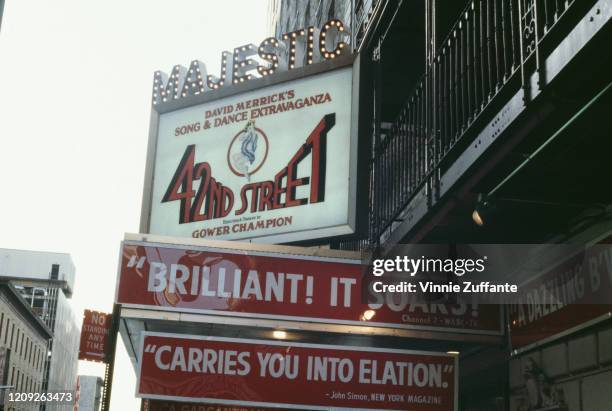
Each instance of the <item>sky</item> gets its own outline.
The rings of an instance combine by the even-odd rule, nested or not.
[[[200,59],[214,73],[218,72],[221,52],[248,43],[257,44],[267,36],[267,0],[54,0],[7,0],[0,32],[0,185],[0,247],[70,253],[76,266],[76,282],[72,303],[79,325],[85,308],[108,312],[112,310],[120,242],[125,232],[138,232],[151,100],[153,72],[158,69],[167,72],[176,64],[187,66],[191,60]],[[135,376],[121,340],[118,345],[111,406],[113,410],[137,410],[140,402],[134,398]],[[80,361],[79,374],[103,376],[102,365]]]

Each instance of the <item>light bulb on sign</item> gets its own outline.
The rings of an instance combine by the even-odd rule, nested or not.
[[[285,331],[281,330],[274,330],[273,333],[273,337],[276,339],[285,339],[287,338],[287,334]]]
[[[361,319],[367,321],[371,320],[375,315],[376,313],[374,310],[370,309],[363,312]]]
[[[257,66],[257,72],[263,76],[273,74],[278,67],[278,57],[276,54],[278,51],[278,45],[279,43],[277,39],[273,37],[269,37],[264,40],[259,47],[258,56],[267,63],[258,65]]]
[[[209,75],[205,76],[207,86],[211,89],[217,89],[223,85],[223,79],[229,74],[230,76],[233,72],[231,63],[228,63],[228,57],[230,53],[226,51],[222,52],[221,67],[221,78],[215,77],[217,76]]]
[[[327,36],[329,30],[335,29],[339,32],[344,32],[344,27],[341,21],[336,19],[333,19],[326,23],[320,35],[320,50],[325,59],[332,59],[340,55],[343,49],[348,45],[339,39],[337,46],[332,50],[328,50],[327,45],[325,40]]]
[[[284,70],[296,68],[305,64],[309,65],[320,59],[333,59],[342,55],[348,44],[341,40],[347,38],[343,24],[339,19],[333,19],[318,27],[312,26],[301,28],[289,33],[284,33],[281,37],[287,44],[279,50],[279,40],[273,37],[266,38],[259,46],[248,44],[235,48],[233,53],[222,51],[220,77],[206,74],[206,68],[203,64],[196,61],[192,62],[188,70],[179,65],[174,65],[169,77],[160,71],[154,71],[154,77],[152,99],[154,105],[165,102],[200,94],[206,90],[216,90],[225,84],[223,80],[227,77],[229,84],[243,83],[258,77],[272,75],[280,68]],[[259,54],[257,61],[247,57]]]

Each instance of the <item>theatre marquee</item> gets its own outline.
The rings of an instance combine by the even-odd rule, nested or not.
[[[284,77],[260,79],[228,89],[181,100],[178,107],[154,106],[143,208],[142,232],[183,237],[232,240],[256,239],[265,242],[286,242],[350,234],[355,231],[356,160],[357,155],[356,114],[353,95],[356,78],[351,59],[345,58],[309,71],[287,73]]]

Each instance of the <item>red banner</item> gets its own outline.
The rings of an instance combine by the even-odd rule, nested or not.
[[[167,334],[143,333],[137,388],[137,395],[146,398],[234,405],[318,409],[363,409],[427,411],[449,411],[457,409],[457,357],[439,353],[342,346],[336,346]]]
[[[389,295],[378,294],[366,301],[361,260],[356,260],[277,253],[189,246],[163,245],[142,242],[126,241],[122,245],[117,301],[125,306],[142,307],[186,312],[351,325],[430,330],[485,334],[501,334],[501,320],[499,306],[490,305],[480,310],[477,305],[459,304],[409,304],[409,294]]]
[[[90,310],[85,310],[81,332],[79,354],[79,359],[84,360],[100,362],[107,362],[107,345],[112,319],[112,314],[103,313]]]
[[[601,316],[608,316],[612,309],[611,299],[612,293],[612,245],[598,244],[576,254],[520,287],[523,291],[518,300],[509,305],[511,342],[513,348],[521,348],[561,333]]]

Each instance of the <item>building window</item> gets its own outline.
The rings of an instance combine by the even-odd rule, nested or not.
[[[59,264],[52,264],[51,273],[51,280],[58,280],[59,278]]]

